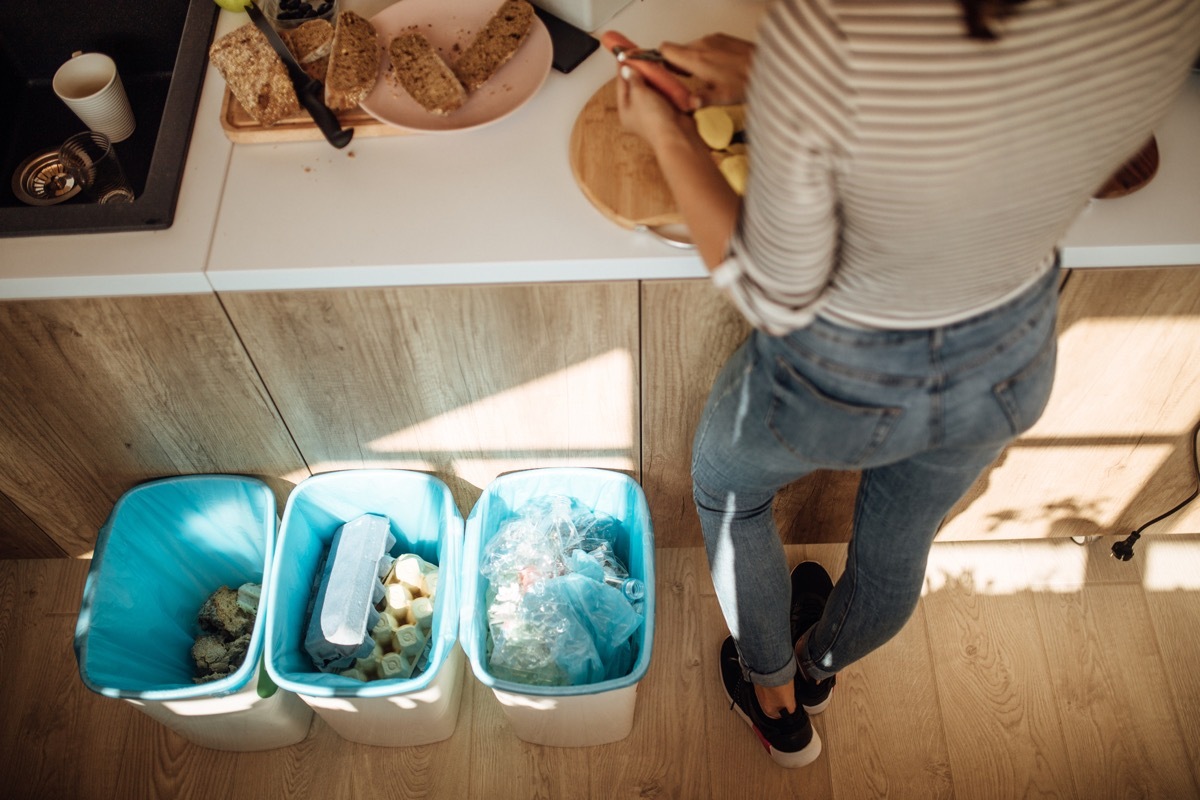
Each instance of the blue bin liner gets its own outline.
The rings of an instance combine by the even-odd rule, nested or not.
[[[425,688],[437,675],[458,640],[459,578],[462,553],[463,521],[448,487],[433,475],[403,470],[365,469],[318,474],[301,482],[289,497],[283,517],[267,602],[266,653],[268,674],[280,686],[301,695],[324,697],[385,697]],[[304,647],[306,607],[321,560],[339,526],[364,514],[387,516],[396,543],[389,553],[394,556],[412,552],[440,568],[432,629],[433,642],[426,670],[410,679],[375,680],[366,682],[318,671]]]
[[[538,696],[573,696],[594,694],[632,686],[643,678],[650,664],[654,632],[655,586],[653,529],[644,493],[638,483],[623,473],[602,469],[565,467],[518,471],[501,476],[490,483],[466,520],[460,626],[463,646],[471,662],[474,674],[486,686],[508,692]],[[480,572],[485,546],[527,502],[552,495],[572,497],[594,513],[608,514],[621,522],[626,538],[616,543],[615,554],[626,566],[630,576],[645,582],[644,623],[634,635],[638,653],[632,669],[626,676],[595,683],[571,686],[538,686],[503,680],[492,675],[488,668],[486,647],[488,631],[486,600],[488,581]]]
[[[258,613],[245,663],[231,676],[197,685],[191,649],[199,630],[197,615],[206,599],[223,584],[232,588],[248,582],[266,584],[275,541],[276,507],[273,493],[261,480],[233,475],[196,475],[160,479],[134,487],[120,498],[100,532],[85,586],[73,643],[83,682],[89,689],[105,696],[157,702],[226,695],[242,689],[256,674],[264,644],[264,614]]]

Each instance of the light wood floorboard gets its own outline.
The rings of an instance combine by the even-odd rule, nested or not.
[[[0,561],[0,794],[7,798],[321,798],[682,798],[804,798],[810,800],[1055,797],[1068,798],[1200,798],[1200,681],[1194,666],[1200,632],[1200,537],[1144,538],[1132,563],[1108,559],[1109,538],[1081,548],[1068,542],[948,543],[935,546],[923,598],[911,622],[894,641],[841,674],[830,709],[813,720],[825,746],[819,761],[800,771],[777,769],[725,699],[714,657],[726,631],[700,547],[658,550],[655,658],[639,687],[633,732],[625,740],[596,748],[563,749],[527,744],[514,736],[495,696],[467,673],[456,733],[443,743],[416,748],[380,748],[345,742],[316,717],[306,740],[294,746],[260,753],[227,753],[196,747],[126,703],[92,694],[81,684],[71,642],[88,561],[64,559]],[[845,545],[788,546],[789,561],[815,558],[840,574]]]

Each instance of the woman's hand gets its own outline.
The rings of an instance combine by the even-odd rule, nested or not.
[[[623,65],[617,81],[617,103],[619,118],[624,129],[643,138],[653,150],[658,164],[704,263],[712,270],[723,260],[738,216],[740,199],[723,177],[697,131],[692,117],[677,110],[674,104],[649,85],[636,70]]]
[[[624,129],[639,136],[656,150],[669,139],[685,136],[691,126],[685,125],[691,118],[679,112],[665,96],[648,84],[643,76],[627,65],[619,66],[616,89],[618,116]]]
[[[701,85],[693,89],[692,109],[707,105],[726,105],[744,102],[752,63],[755,52],[755,44],[723,33],[716,33],[685,44],[663,43],[658,49],[671,64],[692,74]]]

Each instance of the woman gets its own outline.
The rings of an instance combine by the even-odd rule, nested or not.
[[[694,441],[693,485],[713,578],[731,634],[721,651],[721,674],[734,707],[754,727],[778,764],[801,767],[817,757],[821,746],[807,716],[824,708],[838,672],[889,640],[906,623],[919,597],[930,545],[943,517],[1005,445],[1037,420],[1047,400],[1054,372],[1057,244],[1096,188],[1146,142],[1182,84],[1200,42],[1200,0],[855,0],[778,0],[760,26],[757,46],[723,35],[660,48],[666,58],[701,81],[692,105],[747,101],[750,177],[744,202],[729,189],[689,120],[627,67],[621,69],[617,101],[623,125],[649,142],[715,283],[756,328],[746,343],[729,359],[712,390]],[[817,468],[862,470],[846,569],[835,587],[818,564],[802,564],[790,576],[770,511],[778,489]]]

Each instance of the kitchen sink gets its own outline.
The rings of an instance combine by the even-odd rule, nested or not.
[[[206,67],[208,49],[220,10],[213,0],[41,0],[6,4],[0,20],[0,172],[0,237],[160,229],[171,226]],[[87,128],[53,92],[51,82],[57,68],[77,51],[106,53],[115,60],[137,123],[133,136],[113,145],[136,197],[133,203],[97,204],[75,197],[54,205],[30,205],[19,198],[10,178],[33,156],[53,152],[66,138]]]

